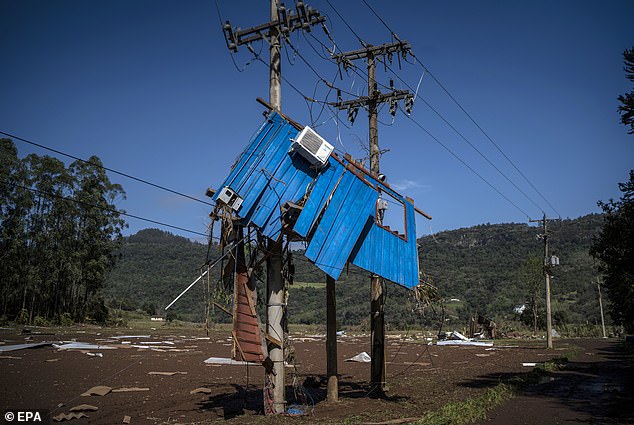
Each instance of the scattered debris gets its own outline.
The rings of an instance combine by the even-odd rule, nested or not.
[[[118,339],[126,339],[143,338],[149,338],[152,336],[150,335],[124,335],[122,336],[114,336],[111,338]]]
[[[75,349],[80,350],[98,350],[113,349],[117,349],[114,346],[100,345],[78,342],[73,342],[65,341],[59,344],[51,344],[59,350],[71,350]]]
[[[22,357],[12,356],[0,356],[0,359],[22,359]]]
[[[0,346],[0,352],[4,352],[20,350],[25,349],[37,348],[45,346],[50,346],[54,344],[51,342],[41,342],[39,343],[31,343],[12,345],[4,345]]]
[[[83,396],[91,396],[95,395],[100,396],[104,396],[112,391],[112,388],[107,386],[96,386],[91,388],[85,392],[80,395]]]
[[[228,358],[215,357],[211,357],[206,360],[203,362],[207,364],[218,365],[241,365],[239,366],[248,365],[259,365],[259,363],[251,362],[238,361]]]
[[[468,338],[459,332],[453,330],[452,332],[439,335],[440,340],[435,344],[440,345],[456,345],[479,346],[484,346],[489,347],[493,346],[493,342],[477,341],[471,338]]]
[[[527,367],[533,367],[537,366],[538,363],[534,362],[524,362],[523,361],[522,366]]]
[[[54,358],[45,360],[47,362],[55,362],[60,360],[62,358]]]
[[[476,353],[478,354],[474,354],[478,357],[488,357],[492,354],[488,354]]]
[[[560,338],[562,336],[553,328],[552,327],[551,332],[552,337],[556,338]]]
[[[369,354],[366,352],[362,352],[349,359],[345,359],[344,361],[349,362],[354,362],[367,363],[371,362],[371,358]]]
[[[75,412],[90,411],[94,411],[98,410],[98,407],[86,404],[80,404],[82,405],[75,406],[69,409],[70,412]]]
[[[199,393],[206,394],[211,394],[212,392],[212,390],[208,388],[200,387],[190,391],[190,394],[195,394]]]
[[[147,387],[120,387],[122,388],[117,388],[112,390],[113,393],[128,392],[137,392],[148,391],[151,389]]]
[[[179,371],[175,372],[148,372],[149,375],[157,375],[168,376],[172,376],[178,374],[186,375],[189,372],[182,372]]]
[[[123,424],[130,424],[131,420],[131,417],[127,415],[125,415],[122,421]]]
[[[295,404],[290,406],[289,406],[287,410],[286,411],[286,415],[295,417],[296,416],[303,416],[307,415],[307,406],[299,405]]]
[[[67,420],[77,419],[84,418],[89,418],[87,417],[89,416],[84,413],[80,412],[70,412],[72,413],[64,414],[66,413],[61,413],[57,415],[52,418],[54,422],[59,422]]]
[[[98,353],[86,352],[85,354],[92,357],[98,357],[102,358],[103,356],[103,354],[102,353]]]

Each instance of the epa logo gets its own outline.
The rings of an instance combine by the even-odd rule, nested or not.
[[[27,423],[33,423],[42,422],[42,414],[38,411],[19,411],[15,412],[9,411],[4,414],[4,418],[6,422]]]

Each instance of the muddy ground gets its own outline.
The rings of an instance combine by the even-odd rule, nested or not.
[[[338,338],[340,385],[340,403],[330,404],[325,401],[325,336],[292,333],[296,357],[295,367],[287,367],[287,390],[289,405],[296,404],[307,416],[288,418],[263,417],[262,392],[263,374],[261,366],[208,365],[203,362],[210,357],[229,357],[231,348],[228,331],[214,331],[208,336],[200,329],[161,329],[148,331],[89,328],[71,330],[37,328],[26,334],[21,329],[3,328],[0,332],[0,406],[2,410],[45,409],[53,416],[68,412],[74,406],[88,404],[98,408],[68,423],[85,424],[119,424],[129,415],[131,424],[194,423],[229,420],[233,423],[337,423],[378,422],[398,418],[420,418],[427,412],[450,402],[477,396],[506,378],[527,375],[532,368],[523,366],[523,362],[543,362],[555,357],[575,356],[570,369],[559,372],[569,376],[553,376],[526,389],[522,394],[490,412],[490,423],[556,423],[560,420],[580,419],[586,423],[620,423],[632,420],[631,366],[619,352],[620,344],[614,340],[593,340],[555,341],[555,350],[546,350],[542,341],[506,340],[495,344],[492,350],[485,347],[430,346],[422,335],[389,335],[387,354],[387,379],[389,390],[384,398],[373,397],[369,383],[369,364],[343,361],[361,352],[370,352],[369,334],[345,335]],[[61,350],[48,346],[12,351],[1,351],[2,347],[22,343],[73,341],[104,345],[113,349]],[[80,396],[98,384],[116,390],[103,396]],[[554,422],[550,420],[558,410],[562,410]],[[206,393],[191,393],[202,387]],[[522,414],[521,408],[533,413]]]

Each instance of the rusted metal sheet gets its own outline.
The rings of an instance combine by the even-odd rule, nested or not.
[[[319,169],[310,166],[309,162],[296,153],[289,152],[294,138],[299,134],[298,128],[276,113],[272,113],[254,136],[219,189],[230,187],[243,201],[237,212],[244,225],[256,226],[269,238],[278,239],[282,232],[281,207],[287,201],[302,209],[295,224],[286,224],[287,228],[308,242],[306,256],[332,277],[337,280],[347,261],[392,281],[410,287],[418,285],[418,257],[416,245],[415,208],[411,200],[400,195],[350,158],[332,155],[325,166]],[[379,196],[390,196],[403,205],[405,234],[399,235],[376,223],[376,203]],[[217,200],[220,190],[212,198]]]
[[[256,310],[255,289],[255,282],[248,272],[243,271],[235,273],[235,280],[233,322],[233,342],[232,357],[234,360],[251,362],[260,362],[264,360],[264,356],[262,346],[262,341],[258,318]]]

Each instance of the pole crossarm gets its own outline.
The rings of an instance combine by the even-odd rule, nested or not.
[[[388,93],[375,92],[375,96],[362,96],[355,99],[336,102],[328,102],[329,105],[336,107],[339,109],[345,109],[369,105],[374,102],[379,103],[387,102],[391,100],[394,101],[412,98],[413,100],[413,95],[407,90],[395,90],[395,91]]]
[[[388,43],[376,46],[370,45],[365,46],[364,48],[332,55],[331,58],[341,64],[345,67],[350,64],[350,62],[354,60],[366,58],[370,56],[376,57],[379,56],[388,56],[388,59],[391,59],[392,54],[400,52],[404,57],[411,49],[411,45],[406,41],[400,41],[393,43]]]
[[[260,40],[268,40],[272,34],[277,33],[287,36],[292,32],[299,29],[310,31],[312,26],[325,22],[326,17],[321,15],[319,11],[305,5],[302,1],[298,1],[296,7],[296,11],[289,11],[283,4],[278,7],[278,18],[269,22],[245,29],[233,28],[228,20],[223,26],[223,31],[228,49],[236,53],[239,46]]]

